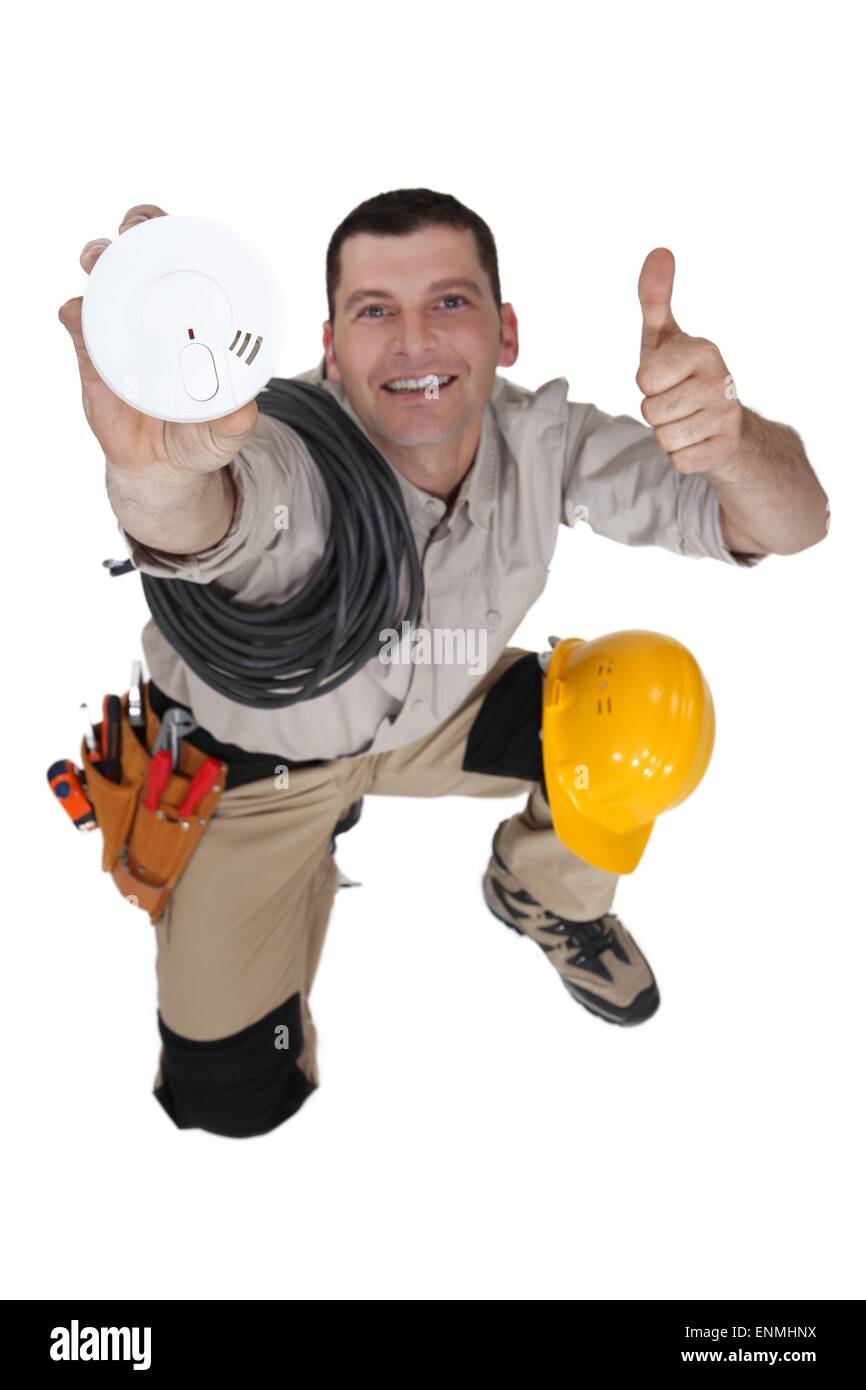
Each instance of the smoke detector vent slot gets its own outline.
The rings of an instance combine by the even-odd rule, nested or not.
[[[239,357],[242,357],[248,346],[252,337],[251,332],[246,332],[239,346],[237,346],[243,334],[243,330],[238,329],[228,349]],[[253,347],[248,356],[245,360],[248,365],[253,362],[261,347],[263,340],[262,336],[258,336],[255,340]]]

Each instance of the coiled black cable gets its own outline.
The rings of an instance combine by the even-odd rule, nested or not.
[[[280,708],[318,697],[346,682],[381,650],[380,630],[417,619],[423,596],[423,575],[400,488],[386,460],[331,395],[310,383],[273,377],[256,399],[259,410],[289,424],[304,439],[326,485],[331,503],[331,526],[324,553],[302,589],[281,603],[259,609],[241,605],[206,584],[141,574],[145,598],[159,631],[189,666],[210,687],[230,700],[254,709]],[[410,591],[405,613],[396,614],[402,557],[408,560]]]

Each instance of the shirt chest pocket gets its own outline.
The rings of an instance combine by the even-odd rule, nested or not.
[[[543,563],[516,568],[507,574],[474,575],[446,577],[440,576],[426,589],[421,618],[421,626],[435,628],[463,628],[486,632],[490,641],[503,646],[545,588],[549,571]]]

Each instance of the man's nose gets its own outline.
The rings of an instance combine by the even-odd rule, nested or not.
[[[392,338],[392,349],[413,360],[423,359],[424,354],[434,349],[438,340],[436,330],[425,310],[403,311],[395,321]]]

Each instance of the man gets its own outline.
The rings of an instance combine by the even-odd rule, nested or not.
[[[484,635],[486,664],[372,660],[349,681],[316,699],[276,710],[256,711],[224,698],[199,679],[149,622],[143,634],[152,709],[188,706],[201,728],[190,740],[231,764],[226,793],[156,927],[161,1051],[154,1093],[177,1125],[238,1137],[266,1132],[294,1113],[317,1085],[316,1036],[308,1001],[338,880],[333,835],[355,822],[364,796],[529,795],[524,810],[499,823],[484,881],[485,898],[495,915],[540,945],[574,998],[605,1020],[628,1026],[649,1019],[660,1003],[657,983],[637,944],[611,909],[617,878],[578,859],[558,840],[537,774],[501,766],[495,736],[504,711],[521,713],[537,744],[540,681],[536,655],[505,644],[544,587],[560,525],[583,519],[611,539],[744,565],[804,549],[826,534],[827,501],[794,431],[740,406],[728,367],[713,343],[682,333],[670,313],[674,257],[662,247],[647,256],[637,285],[644,318],[638,374],[645,424],[567,400],[568,381],[556,379],[532,393],[497,374],[518,360],[518,324],[512,304],[502,302],[494,238],[483,220],[450,196],[418,189],[380,194],[357,207],[333,234],[327,253],[328,316],[320,365],[300,377],[334,396],[394,469],[423,566],[424,598],[419,627]],[[174,424],[143,417],[105,388],[85,353],[77,298],[58,313],[76,345],[87,418],[106,455],[108,494],[136,567],[149,574],[219,584],[245,605],[267,605],[302,587],[325,547],[330,505],[321,476],[299,434],[250,404],[211,424]],[[127,212],[119,232],[163,210],[142,204]],[[87,244],[80,261],[89,272],[107,241]]]

